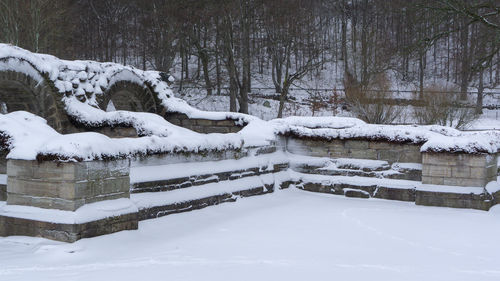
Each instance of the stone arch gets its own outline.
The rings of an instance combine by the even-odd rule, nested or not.
[[[111,86],[106,91],[102,100],[99,104],[101,109],[105,110],[111,100],[117,110],[123,110],[139,112],[143,112],[158,113],[158,104],[156,96],[144,82],[139,80],[139,78],[133,74],[135,79],[122,79],[129,77],[131,72],[127,71],[122,71],[119,76],[115,75],[111,80]],[[125,77],[124,76],[124,72],[129,72]]]
[[[29,74],[12,70],[0,71],[0,106],[5,103],[7,112],[10,112],[22,110],[30,112],[46,119],[48,124],[56,130],[61,133],[65,132],[65,127],[69,122],[61,99],[62,95],[58,93],[54,86],[49,82],[35,69],[31,67]]]

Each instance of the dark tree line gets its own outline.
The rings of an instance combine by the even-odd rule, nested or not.
[[[268,75],[280,97],[280,117],[291,86],[306,75],[314,75],[329,65],[335,65],[343,75],[348,74],[361,85],[369,85],[378,74],[391,70],[399,74],[401,80],[417,83],[422,96],[425,78],[438,77],[457,84],[464,94],[471,85],[477,87],[482,94],[483,87],[500,84],[500,0],[418,0],[414,1],[392,0],[211,0],[0,0],[0,41],[20,46],[33,51],[49,53],[67,59],[87,59],[118,62],[146,69],[155,69],[168,72],[176,64],[180,70],[176,74],[180,89],[187,83],[201,82],[207,94],[220,93],[223,87],[229,87],[231,111],[248,112],[248,94],[252,88],[252,75],[261,74]]]

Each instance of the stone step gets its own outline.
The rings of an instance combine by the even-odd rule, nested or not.
[[[308,191],[333,194],[338,195],[344,195],[348,197],[368,198],[372,197],[375,198],[404,201],[415,201],[416,187],[420,185],[420,181],[416,181],[393,179],[384,179],[376,178],[368,179],[356,176],[339,176],[317,175],[299,173],[295,173],[292,177],[297,188]]]
[[[249,177],[262,175],[279,172],[288,169],[288,163],[281,163],[279,164],[275,164],[271,166],[262,166],[236,170],[232,170],[214,173],[212,172],[184,177],[178,177],[149,181],[137,182],[131,183],[131,193],[154,192],[159,192],[170,191],[185,188],[204,185],[204,184],[215,183],[234,180]],[[169,170],[169,165],[165,165],[165,171]]]
[[[421,179],[421,165],[412,163],[395,163],[389,169],[381,170],[369,171],[357,169],[339,168],[335,165],[319,166],[311,166],[307,165],[301,166],[294,166],[292,170],[302,173],[335,176],[352,176],[376,178],[398,179],[420,181]]]
[[[246,197],[266,194],[273,192],[276,186],[283,188],[287,188],[291,183],[287,172],[281,172],[273,174],[270,173],[256,176],[241,178],[234,180],[229,180],[174,190],[166,192],[148,192],[131,194],[131,200],[136,204],[139,209],[139,220],[155,218],[172,214],[190,211],[226,202],[234,202],[240,197]]]

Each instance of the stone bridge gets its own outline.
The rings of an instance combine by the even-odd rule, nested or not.
[[[226,133],[239,131],[241,127],[229,118],[213,118],[209,119],[199,118],[189,118],[186,113],[166,108],[159,97],[174,98],[172,93],[165,93],[171,83],[169,74],[150,71],[144,71],[127,66],[111,63],[101,63],[90,61],[66,61],[47,55],[35,54],[19,48],[4,44],[0,44],[0,112],[5,113],[22,110],[30,112],[45,118],[50,126],[62,133],[70,133],[82,131],[95,130],[111,136],[130,136],[130,132],[118,130],[106,130],[103,125],[97,125],[81,124],[80,120],[69,114],[64,102],[64,98],[74,97],[83,103],[102,110],[122,110],[138,112],[146,112],[159,114],[172,123],[203,133]]]

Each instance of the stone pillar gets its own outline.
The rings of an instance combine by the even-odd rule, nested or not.
[[[484,187],[491,181],[496,181],[497,175],[497,154],[491,154],[442,153],[429,152],[423,152],[422,187],[416,191],[416,199],[415,201],[417,205],[449,207],[458,208],[469,208],[483,210],[487,210],[496,203],[493,196]]]
[[[18,235],[39,236],[60,241],[73,242],[79,239],[138,228],[138,209],[130,200],[129,160],[77,162],[68,162],[12,160],[8,159],[7,164],[7,202],[0,204],[0,236]],[[21,209],[19,205],[40,208],[38,209]]]
[[[7,169],[8,180],[7,187],[7,204],[14,205],[22,205],[45,208],[74,211],[85,204],[106,200],[122,198],[129,198],[130,181],[129,176],[129,160],[77,162],[68,162],[12,160],[8,160]]]
[[[442,153],[424,152],[422,159],[423,168],[422,173],[422,184],[442,185],[472,187],[485,187],[488,182],[492,181],[496,181],[497,173],[497,154],[477,154],[455,153]]]

